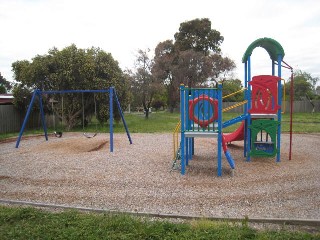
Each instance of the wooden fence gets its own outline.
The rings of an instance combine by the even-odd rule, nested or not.
[[[25,115],[25,113],[22,113],[16,108],[12,105],[0,105],[0,133],[5,133],[16,132],[20,131]],[[29,119],[26,126],[26,129],[31,129],[40,128],[42,127],[41,122],[41,120],[39,112],[33,111],[30,115]],[[46,116],[46,121],[47,127],[52,127],[53,125],[53,117],[51,116]]]
[[[13,105],[0,105],[0,133],[4,133],[17,132],[19,131],[22,125],[24,117],[24,113],[20,113]],[[295,101],[293,106],[294,112],[298,113],[299,112],[312,112],[313,108],[312,104],[308,101]],[[26,127],[28,129],[37,128],[41,128],[41,121],[39,112],[32,112]],[[243,105],[232,109],[226,112],[237,113],[243,113]],[[53,127],[53,119],[52,115],[50,116],[46,116],[46,121],[47,127]],[[314,112],[320,112],[320,101],[313,101],[314,106]],[[286,113],[290,113],[290,105],[289,100],[283,103]],[[227,108],[237,103],[236,102],[223,102],[223,108]],[[56,124],[58,121],[56,119]]]

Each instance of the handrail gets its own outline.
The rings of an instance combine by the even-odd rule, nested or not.
[[[241,89],[237,91],[222,97],[222,99],[224,99],[231,96],[236,95],[236,94],[244,91],[248,88],[244,88],[242,89]]]
[[[247,103],[249,101],[245,100],[241,102],[240,102],[228,107],[222,109],[222,112],[225,112],[237,107],[238,107]]]
[[[178,151],[179,145],[179,140],[178,142],[179,136],[179,134],[181,125],[181,121],[179,121],[176,126],[173,133],[173,159],[175,159]]]
[[[283,93],[283,111],[280,113],[284,114],[285,113],[286,105],[286,95],[285,94],[286,90],[285,92],[286,88],[286,83],[285,79],[283,79],[281,77],[281,82],[283,80],[284,81],[284,86],[283,90],[284,88]]]

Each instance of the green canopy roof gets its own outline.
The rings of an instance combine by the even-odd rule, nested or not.
[[[243,56],[242,61],[244,63],[246,62],[249,56],[251,56],[251,55],[253,51],[256,47],[261,47],[265,49],[268,53],[271,59],[275,61],[279,60],[278,59],[278,55],[281,54],[283,58],[285,54],[283,49],[281,45],[276,40],[269,38],[260,38],[251,43],[245,52]]]

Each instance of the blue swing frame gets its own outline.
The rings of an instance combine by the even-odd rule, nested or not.
[[[29,118],[36,97],[38,97],[40,105],[40,109],[41,121],[46,141],[48,141],[47,127],[46,127],[44,110],[42,100],[42,94],[55,94],[78,93],[109,93],[109,114],[110,118],[109,123],[110,139],[109,144],[110,152],[113,152],[113,147],[114,149],[113,142],[113,102],[115,99],[121,118],[123,123],[129,140],[130,144],[132,144],[132,140],[126,123],[124,117],[116,91],[114,87],[110,87],[109,89],[103,90],[68,90],[46,91],[42,91],[38,89],[34,91],[26,114],[21,128],[19,134],[16,144],[16,148],[18,148],[25,128]]]

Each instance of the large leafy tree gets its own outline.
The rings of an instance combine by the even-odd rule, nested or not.
[[[152,67],[153,63],[152,59],[148,55],[149,50],[143,50],[139,49],[135,63],[135,71],[131,74],[133,93],[135,100],[142,105],[147,119],[149,115],[149,110],[157,92],[161,92],[162,86],[153,76],[151,72]]]
[[[152,69],[152,73],[154,77],[160,79],[164,84],[167,90],[167,98],[169,106],[171,113],[179,100],[179,81],[175,81],[175,71],[177,67],[178,55],[176,51],[172,40],[168,40],[159,43],[155,49],[154,64]]]
[[[207,18],[202,19],[196,19],[189,21],[184,22],[180,24],[179,32],[175,33],[174,38],[175,36],[175,44],[177,48],[181,51],[192,49],[197,52],[201,52],[207,55],[211,52],[221,52],[220,46],[224,40],[223,36],[221,36],[220,32],[211,28],[211,21]]]
[[[309,73],[299,70],[298,70],[294,72],[293,84],[294,82],[294,100],[298,100],[313,99],[315,96],[315,86],[318,80],[318,78],[313,78]],[[286,95],[289,96],[290,94],[290,87],[291,83],[290,81],[286,83]]]
[[[74,44],[65,48],[60,51],[56,48],[49,50],[48,54],[35,56],[31,62],[25,60],[13,62],[12,66],[15,78],[17,83],[13,91],[15,98],[15,104],[21,108],[26,108],[28,101],[29,103],[30,93],[33,89],[56,90],[108,89],[109,87],[113,86],[117,89],[122,105],[126,105],[126,83],[122,71],[118,66],[118,62],[113,59],[112,55],[98,48],[82,49],[78,49]],[[85,110],[86,118],[89,118],[94,112],[94,99],[98,110],[97,117],[101,123],[109,118],[108,113],[108,98],[107,94],[80,94],[66,94],[60,95],[44,96],[45,103],[49,103],[49,100],[57,102],[61,102],[63,96],[63,109],[60,104],[56,104],[57,108],[52,110],[62,119],[62,114],[69,130],[81,121],[82,113],[82,106]],[[47,108],[50,110],[50,103]]]
[[[190,87],[204,86],[208,84],[210,79],[218,80],[222,73],[225,75],[230,71],[236,67],[234,63],[231,59],[222,57],[220,46],[223,42],[223,38],[218,30],[211,29],[211,23],[209,19],[206,18],[202,19],[197,19],[186,22],[180,24],[179,32],[174,35],[176,41],[167,40],[158,44],[155,50],[154,65],[152,70],[153,74],[156,78],[161,79],[166,86],[168,95],[168,105],[171,111],[176,107],[179,100],[179,85],[182,83]]]

